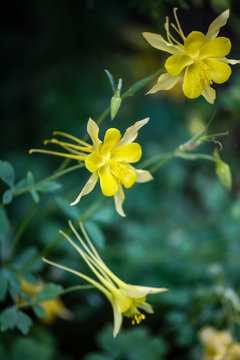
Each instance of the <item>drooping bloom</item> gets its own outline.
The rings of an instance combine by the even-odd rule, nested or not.
[[[49,324],[53,323],[57,316],[66,320],[73,318],[72,317],[72,313],[69,311],[61,300],[62,299],[51,299],[49,300],[45,300],[40,302],[39,305],[44,309],[45,313],[45,317],[41,318],[41,322],[43,322],[47,324]],[[40,280],[35,284],[30,283],[26,281],[23,277],[20,278],[21,282],[21,289],[23,293],[27,295],[33,300],[37,295],[40,292],[44,289],[44,283]],[[24,300],[20,298],[19,297],[18,302],[19,304],[23,304]]]
[[[211,86],[214,82],[218,84],[226,82],[231,74],[231,69],[228,64],[234,65],[240,62],[239,60],[228,59],[225,57],[229,54],[231,47],[231,43],[229,39],[225,37],[217,37],[221,27],[225,25],[229,17],[229,10],[225,11],[210,24],[206,35],[198,31],[192,31],[186,38],[181,27],[176,13],[177,9],[175,7],[174,12],[176,23],[171,25],[181,39],[182,43],[175,39],[171,33],[169,28],[169,21],[168,16],[166,19],[165,28],[167,35],[167,41],[161,35],[147,32],[143,33],[144,38],[154,47],[158,49],[172,54],[165,62],[166,73],[160,75],[158,81],[148,93],[151,94],[161,90],[171,90],[179,81],[183,80],[182,88],[184,93],[187,98],[196,98],[202,95],[210,103],[214,103],[216,96],[215,90]]]
[[[95,186],[99,177],[102,193],[106,196],[114,196],[116,210],[121,216],[125,216],[122,206],[125,197],[123,190],[122,185],[126,188],[130,188],[137,182],[146,182],[152,180],[151,174],[147,171],[134,168],[131,164],[139,161],[142,154],[142,150],[139,144],[134,142],[138,134],[139,129],[145,125],[150,120],[147,118],[137,122],[126,130],[122,138],[119,130],[114,128],[107,129],[103,142],[98,138],[99,128],[97,124],[90,118],[87,125],[87,130],[93,144],[89,144],[71,135],[60,132],[54,132],[54,135],[60,135],[72,140],[76,143],[63,142],[56,139],[46,140],[43,144],[53,143],[58,145],[68,151],[68,153],[64,153],[46,150],[30,150],[30,153],[35,152],[45,153],[75,159],[80,162],[84,162],[86,167],[92,174],[75,201],[70,204],[75,205],[80,201],[81,197],[90,193]]]
[[[228,330],[221,331],[209,326],[205,326],[207,327],[202,328],[199,334],[200,339],[204,347],[204,355],[202,360],[236,360],[240,359],[240,344],[234,340],[231,334]]]
[[[112,305],[114,318],[114,328],[113,333],[114,337],[117,335],[121,327],[123,316],[125,316],[131,319],[132,325],[138,324],[145,319],[145,315],[141,311],[149,313],[153,313],[152,306],[146,302],[147,296],[149,294],[154,294],[163,292],[169,289],[132,285],[128,284],[119,279],[106,265],[102,260],[87,234],[81,222],[80,225],[81,229],[86,241],[84,241],[73,226],[71,222],[69,222],[70,227],[81,245],[81,247],[76,244],[68,235],[61,231],[60,232],[72,245],[77,251],[95,275],[98,281],[84,274],[72,269],[45,259],[43,259],[45,262],[74,274],[82,278],[95,287],[105,295]]]

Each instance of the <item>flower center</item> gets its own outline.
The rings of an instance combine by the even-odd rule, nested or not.
[[[133,324],[131,325],[139,324],[147,317],[139,311],[138,306],[146,300],[146,297],[142,297],[144,298],[132,298],[132,303],[130,307],[124,312],[123,311],[123,315],[133,320],[130,322]]]
[[[127,188],[131,188],[129,187],[133,186],[136,181],[137,176],[135,171],[128,165],[122,164],[116,161],[112,160],[110,160],[109,163],[112,172],[119,180],[121,186],[122,184]]]
[[[212,85],[213,81],[212,82],[208,67],[203,61],[199,61],[199,59],[197,62],[199,78],[200,78],[200,81],[203,87],[205,87],[209,85]]]
[[[126,310],[123,314],[123,315],[132,319],[131,323],[133,324],[131,325],[139,324],[147,317],[139,311],[137,307],[137,306],[134,305],[134,301],[132,305],[127,311]]]

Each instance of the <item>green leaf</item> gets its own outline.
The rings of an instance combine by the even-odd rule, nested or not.
[[[39,305],[34,305],[32,308],[34,312],[36,315],[37,316],[41,318],[45,318],[46,317],[46,313],[43,307]]]
[[[110,84],[112,88],[113,93],[115,93],[116,89],[114,82],[114,79],[111,73],[106,69],[104,70],[109,80]]]
[[[53,283],[50,283],[46,285],[43,290],[38,293],[36,297],[36,301],[39,302],[46,300],[53,299],[57,298],[62,291],[62,287]]]
[[[23,292],[21,291],[19,294],[19,295],[23,301],[24,300],[26,302],[30,302],[31,301],[31,297]]]
[[[11,348],[11,360],[20,360],[18,359],[25,360],[52,360],[60,357],[54,355],[56,355],[54,348],[54,345],[51,345],[45,341],[39,336],[40,340],[35,336],[37,339],[34,340],[29,337],[21,337],[15,338]],[[47,340],[49,338],[49,334],[48,336]]]
[[[33,185],[35,182],[35,180],[33,175],[30,171],[27,173],[27,177],[28,185]],[[33,190],[30,190],[30,192],[34,201],[37,203],[39,202],[39,196],[36,190],[35,189],[31,189]]]
[[[1,331],[5,331],[8,329],[13,329],[15,326],[17,322],[17,311],[15,307],[8,307],[10,308],[6,308],[0,315]]]
[[[53,181],[48,181],[50,182],[47,182],[41,185],[37,186],[36,190],[43,192],[50,192],[58,190],[62,187],[61,184],[58,183]]]
[[[100,248],[104,248],[105,244],[105,238],[103,233],[99,226],[96,223],[92,222],[89,221],[89,222],[84,223],[84,227],[85,227],[89,236],[93,242],[94,243]]]
[[[9,162],[0,160],[0,178],[10,187],[12,187],[14,183],[14,170],[12,166]]]
[[[17,314],[16,326],[25,336],[28,333],[32,324],[32,321],[30,317],[21,311],[19,310],[18,309]]]
[[[0,241],[4,242],[5,241],[8,239],[10,231],[10,227],[6,212],[5,211],[3,207],[1,208],[0,206]]]
[[[12,271],[8,270],[7,273],[8,280],[10,285],[9,292],[13,300],[16,302],[18,298],[19,294],[21,290],[21,283],[17,275]]]
[[[18,270],[22,268],[25,264],[29,263],[38,253],[38,250],[34,247],[29,247],[27,248],[21,252],[15,260],[14,263],[14,269]]]
[[[8,281],[7,277],[7,273],[4,269],[0,269],[0,301],[4,301],[6,297],[7,293]]]
[[[13,197],[13,193],[12,189],[9,189],[5,191],[3,195],[3,203],[6,205],[10,203],[11,203]]]
[[[28,186],[28,182],[27,178],[24,178],[20,180],[15,186],[15,190],[17,191],[24,188]]]

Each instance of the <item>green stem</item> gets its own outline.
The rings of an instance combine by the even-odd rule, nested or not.
[[[56,298],[58,298],[58,297],[74,291],[89,289],[91,289],[94,287],[91,285],[75,285],[77,286],[72,286],[61,291]],[[16,304],[15,306],[18,308],[26,308],[28,307],[37,305],[42,303],[43,301],[54,300],[52,297],[42,300],[38,301],[37,300],[33,300],[28,302],[25,302],[21,304]]]
[[[179,151],[179,147],[176,147],[178,148],[173,151],[167,154],[167,156],[161,161],[157,164],[152,167],[149,171],[153,174],[155,172],[161,167],[164,165],[170,160],[175,157],[176,153]]]
[[[40,259],[47,256],[52,249],[57,245],[63,241],[64,239],[62,235],[58,235],[55,239],[38,254],[21,268],[20,271],[25,271],[29,269],[32,265]],[[85,213],[85,215],[83,215],[77,220],[77,224],[79,224],[79,222],[85,222],[89,219],[96,213],[106,206],[111,200],[112,199],[107,199],[107,201],[103,201],[98,207],[95,206],[98,199],[91,204]],[[72,229],[68,228],[67,229],[63,231],[67,234],[71,234],[71,230]]]
[[[181,158],[185,160],[189,160],[191,161],[199,159],[210,160],[208,161],[216,162],[216,160],[214,156],[206,154],[198,153],[187,153],[183,151],[178,150],[183,147],[181,145],[178,147],[173,151],[169,153],[162,154],[155,156],[144,162],[142,167],[144,168],[162,158],[164,158],[159,163],[155,165],[151,168],[148,170],[152,173],[156,172],[158,169],[164,165],[170,160],[175,157],[177,158]]]
[[[213,162],[217,162],[216,161],[215,157],[207,154],[203,154],[197,153],[199,154],[189,153],[177,152],[175,156],[183,159],[192,161],[193,160],[201,159],[208,160]]]
[[[34,203],[29,211],[27,215],[24,219],[17,233],[13,242],[9,253],[5,261],[5,263],[8,263],[12,256],[25,230],[33,216],[38,204]]]
[[[15,191],[13,196],[15,197],[30,191],[46,183],[47,182],[54,180],[70,172],[80,168],[84,166],[84,164],[80,164],[73,166],[58,172],[48,177],[33,184],[25,187],[19,190]]]

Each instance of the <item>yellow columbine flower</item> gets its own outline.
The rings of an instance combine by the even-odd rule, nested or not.
[[[45,318],[42,318],[41,321],[47,324],[49,324],[53,323],[56,317],[59,317],[67,320],[71,318],[72,317],[72,313],[67,309],[63,302],[59,299],[52,299],[48,300],[44,300],[38,304],[45,310],[45,314],[46,314]],[[20,278],[21,282],[21,286],[22,292],[29,296],[30,298],[34,299],[39,292],[43,290],[43,289],[45,285],[40,279],[36,284],[32,284],[28,282],[22,277]],[[24,303],[23,299],[19,299],[17,303]]]
[[[200,339],[204,347],[204,356],[202,360],[240,360],[240,344],[233,339],[229,331],[225,330],[223,331],[219,331],[209,326],[205,326],[207,327],[202,328],[199,334]]]
[[[202,95],[210,103],[214,103],[216,96],[215,90],[210,86],[214,82],[220,84],[226,82],[231,74],[231,67],[227,64],[236,64],[240,62],[239,60],[227,59],[225,56],[229,54],[231,47],[231,43],[229,39],[225,37],[217,37],[221,27],[225,25],[229,17],[229,10],[224,11],[221,15],[212,22],[209,27],[206,35],[198,31],[193,31],[186,37],[182,30],[176,12],[178,8],[174,8],[174,16],[176,21],[176,25],[170,24],[184,43],[181,43],[173,37],[169,29],[169,20],[167,16],[165,26],[168,42],[160,35],[147,32],[143,33],[144,38],[154,47],[158,49],[173,54],[165,61],[165,66],[167,73],[160,75],[157,84],[147,93],[154,93],[160,90],[171,90],[179,81],[183,80],[183,92],[187,98],[196,98]]]
[[[151,294],[160,293],[168,290],[165,288],[159,288],[131,285],[126,283],[119,279],[105,264],[98,253],[87,234],[82,224],[80,223],[81,230],[85,238],[85,242],[81,237],[73,226],[71,222],[68,222],[72,230],[82,247],[79,247],[68,235],[61,231],[60,232],[75,248],[95,275],[99,281],[70,268],[60,265],[48,260],[42,259],[46,262],[52,265],[72,273],[80,277],[88,282],[95,287],[105,295],[112,305],[114,318],[114,328],[113,332],[114,338],[118,333],[122,323],[123,315],[131,319],[132,319],[132,324],[138,324],[145,319],[145,315],[140,312],[142,310],[148,313],[153,313],[152,306],[146,302],[146,295]]]
[[[140,160],[142,153],[141,146],[137,143],[133,142],[137,137],[139,129],[145,125],[150,120],[147,118],[137,122],[126,130],[122,138],[120,131],[114,128],[107,129],[103,142],[98,138],[99,128],[97,124],[90,118],[87,125],[87,130],[93,144],[89,144],[71,135],[60,132],[54,132],[54,135],[60,135],[72,140],[77,144],[63,142],[56,139],[46,140],[43,144],[53,143],[59,145],[69,153],[62,153],[53,151],[32,149],[29,153],[36,152],[45,153],[75,159],[80,162],[83,161],[86,167],[92,174],[75,201],[70,204],[75,205],[80,201],[81,197],[90,193],[96,185],[98,178],[100,179],[100,184],[102,192],[105,196],[114,196],[116,210],[121,216],[125,216],[122,206],[125,197],[122,186],[123,184],[125,188],[130,188],[137,182],[146,182],[152,180],[151,174],[145,170],[135,169],[131,164]]]

